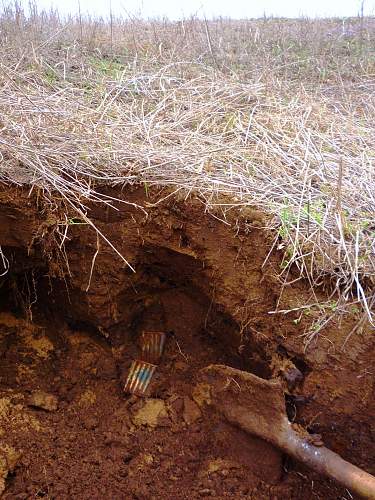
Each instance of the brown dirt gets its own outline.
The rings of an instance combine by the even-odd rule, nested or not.
[[[315,317],[314,310],[308,315],[271,315],[280,294],[280,255],[274,252],[263,267],[273,239],[263,228],[266,219],[250,208],[239,214],[227,214],[228,225],[203,212],[200,201],[169,199],[153,207],[160,194],[147,198],[143,189],[109,190],[105,192],[144,206],[148,214],[131,205],[118,204],[115,211],[96,204],[88,208],[91,219],[136,269],[135,275],[103,241],[98,245],[95,233],[60,207],[48,203],[40,193],[8,187],[0,192],[0,246],[11,263],[11,271],[0,280],[0,448],[9,447],[22,454],[7,472],[4,498],[192,498],[202,497],[271,499],[350,498],[343,488],[289,460],[267,443],[244,434],[213,413],[201,412],[192,400],[197,371],[211,363],[222,363],[250,371],[262,377],[284,376],[290,417],[311,432],[321,434],[327,446],[370,473],[375,474],[374,395],[374,337],[369,330],[353,335],[343,351],[341,346],[357,319],[356,314],[332,321],[305,352],[301,336]],[[137,356],[137,336],[144,329],[173,331],[151,389],[151,399],[125,396],[122,389],[131,360]],[[289,309],[312,301],[308,287],[301,280],[284,289],[281,306]],[[285,374],[295,371],[304,378],[290,385]],[[35,405],[35,391],[43,395],[41,406]],[[90,271],[94,255],[98,250],[90,282]],[[58,249],[66,229],[65,245]],[[317,291],[320,298],[324,298],[324,290]]]

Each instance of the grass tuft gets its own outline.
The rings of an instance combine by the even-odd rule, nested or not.
[[[142,183],[147,191],[152,186],[167,186],[198,194],[211,208],[219,206],[224,213],[234,207],[258,206],[273,216],[273,226],[277,232],[276,246],[285,252],[280,277],[286,285],[292,265],[308,280],[313,288],[328,278],[342,303],[360,302],[369,320],[374,324],[372,307],[375,300],[375,127],[375,19],[286,20],[282,19],[201,21],[193,18],[179,22],[112,19],[111,24],[101,19],[62,18],[55,12],[37,12],[35,8],[28,17],[17,5],[3,9],[0,19],[0,178],[6,182],[35,184],[50,192],[57,192],[76,209],[79,220],[87,224],[85,205],[88,199],[110,204],[112,200],[96,191],[98,184]]]

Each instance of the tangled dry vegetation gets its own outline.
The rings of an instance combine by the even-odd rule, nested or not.
[[[37,13],[34,9],[28,19],[18,6],[4,9],[0,22],[1,133],[0,140],[0,177],[4,182],[29,183],[43,187],[45,194],[53,200],[56,192],[90,223],[85,205],[88,199],[110,204],[112,200],[98,193],[99,184],[143,183],[146,190],[151,186],[169,186],[176,191],[197,196],[224,221],[229,210],[250,206],[260,207],[273,216],[271,225],[276,229],[275,245],[285,252],[280,279],[288,283],[291,266],[297,266],[301,275],[309,279],[312,289],[326,277],[332,280],[336,310],[360,302],[367,319],[373,321],[372,307],[375,301],[375,184],[374,169],[375,147],[375,19],[315,20],[202,21],[191,19],[180,22],[76,18],[62,19],[55,12]]]

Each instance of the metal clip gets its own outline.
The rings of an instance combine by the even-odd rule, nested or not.
[[[150,363],[155,364],[159,363],[164,349],[166,338],[166,332],[148,331],[143,331],[140,338],[140,343],[142,355],[142,359]]]
[[[147,390],[152,378],[156,368],[156,365],[144,361],[137,360],[133,361],[125,384],[124,391],[127,393],[135,394],[141,396],[145,396]]]

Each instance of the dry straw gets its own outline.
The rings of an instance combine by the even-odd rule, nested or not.
[[[331,21],[251,21],[245,22],[188,20],[181,23],[111,20],[110,25],[103,20],[77,19],[60,20],[56,13],[34,13],[29,20],[18,8],[5,10],[1,21],[2,52],[0,56],[1,111],[0,176],[4,181],[42,186],[53,197],[57,192],[87,220],[85,204],[88,199],[110,204],[112,200],[95,190],[100,183],[121,184],[143,183],[147,186],[169,186],[176,190],[197,195],[213,210],[220,210],[224,220],[228,209],[255,206],[274,216],[273,224],[277,231],[276,246],[285,252],[280,278],[286,284],[292,264],[300,270],[300,275],[308,278],[313,289],[326,277],[330,278],[343,303],[359,301],[371,322],[375,279],[375,180],[374,175],[375,137],[374,131],[375,97],[374,67],[369,47],[373,44],[374,21],[370,19],[361,24],[361,34],[354,19],[349,25]]]

